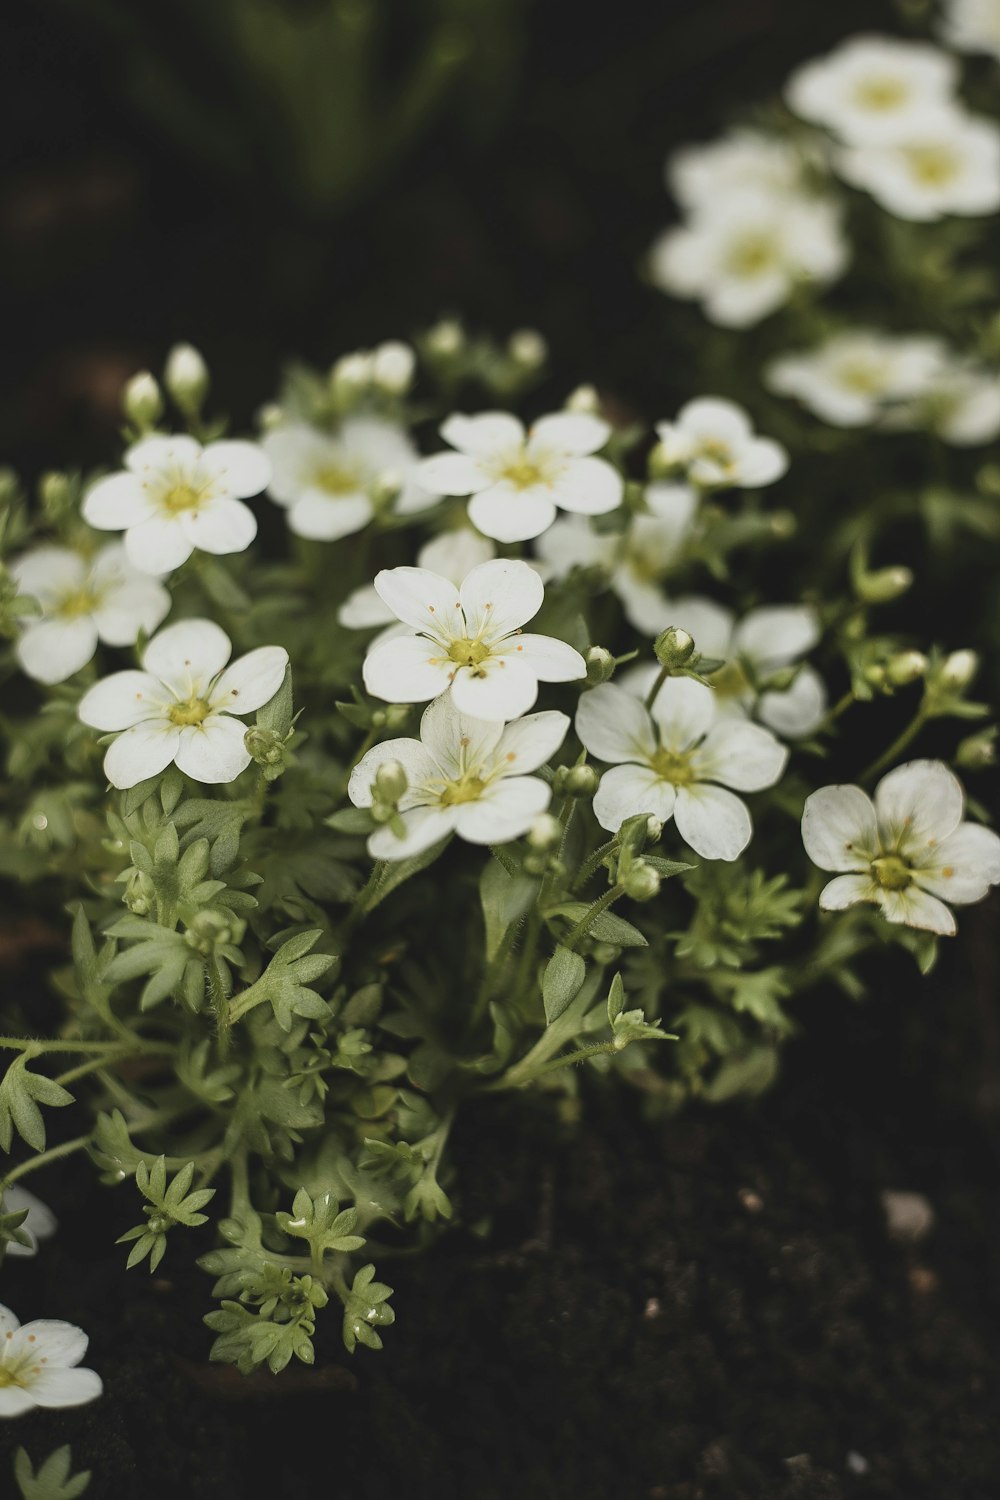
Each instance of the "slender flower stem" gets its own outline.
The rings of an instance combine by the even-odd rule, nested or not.
[[[662,687],[670,674],[669,667],[663,666],[651,687],[649,692],[646,697],[644,707],[650,712]]]
[[[0,1050],[15,1050],[27,1052],[36,1057],[47,1052],[64,1052],[81,1054],[92,1053],[108,1054],[122,1051],[122,1042],[51,1039],[30,1039],[0,1036]],[[174,1047],[164,1044],[145,1043],[140,1038],[131,1038],[129,1044],[129,1051],[136,1053],[165,1055],[174,1051]]]
[[[857,700],[854,690],[850,688],[826,714],[818,728],[818,732],[822,732],[830,727]]]
[[[618,884],[611,887],[596,900],[573,929],[562,945],[571,951],[575,949],[577,943],[585,936],[596,919],[624,894],[624,885]]]
[[[618,840],[617,836],[601,846],[589,856],[581,866],[571,886],[571,891],[576,892],[588,881],[601,865],[603,861],[618,845]]]
[[[88,1134],[67,1141],[29,1158],[5,1174],[0,1181],[5,1189],[22,1177],[54,1161],[72,1154],[87,1147],[92,1137]]]
[[[869,765],[858,777],[862,783],[873,779],[892,764],[910,744],[923,727],[928,717],[924,702],[922,702],[910,723],[891,744],[886,751]]]

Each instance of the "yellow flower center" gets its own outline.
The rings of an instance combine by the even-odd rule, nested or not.
[[[197,490],[190,484],[186,482],[181,482],[174,485],[163,493],[160,498],[160,506],[171,514],[197,509],[204,497],[203,492]]]
[[[64,619],[75,619],[92,613],[100,601],[98,594],[84,586],[74,592],[63,597],[59,602],[54,612],[57,617]]]
[[[180,727],[200,725],[211,711],[210,705],[206,700],[196,697],[187,701],[173,704],[168,710],[168,716],[171,722]]]
[[[486,782],[474,774],[466,773],[460,780],[447,783],[440,797],[440,805],[445,806],[451,806],[471,802],[479,799],[486,786]]]
[[[904,861],[897,855],[877,857],[871,864],[871,873],[877,885],[886,890],[899,891],[906,889],[912,883],[912,876]]]
[[[450,660],[460,666],[476,668],[492,654],[488,646],[481,639],[461,638],[452,641],[448,650],[448,656]]]
[[[957,162],[954,153],[944,146],[908,147],[906,154],[915,178],[928,187],[941,186],[951,181],[956,174]]]
[[[690,762],[691,758],[689,752],[673,752],[661,746],[653,755],[650,764],[661,780],[667,781],[676,786],[691,784],[695,778]]]
[[[863,80],[858,84],[855,95],[856,103],[873,112],[887,112],[899,108],[907,98],[909,91],[905,83],[898,77],[885,76],[880,78],[872,77]]]
[[[884,372],[876,365],[861,359],[845,361],[840,367],[839,374],[840,384],[846,389],[861,395],[877,395],[881,393],[884,383]]]
[[[732,699],[741,697],[747,692],[751,685],[741,664],[736,660],[730,660],[712,676],[711,681],[717,699]]]
[[[338,464],[334,462],[325,465],[316,470],[312,477],[313,484],[330,495],[342,495],[356,492],[359,487],[359,479],[357,473],[345,464]]]
[[[550,482],[542,465],[537,461],[524,454],[505,464],[499,474],[499,478],[512,485],[515,489],[524,490],[539,484],[545,484]]]
[[[728,269],[735,275],[748,277],[764,273],[775,265],[778,259],[774,242],[771,237],[760,234],[748,234],[733,245],[727,258]]]

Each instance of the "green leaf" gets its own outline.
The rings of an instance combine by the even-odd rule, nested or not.
[[[257,727],[271,731],[283,739],[291,728],[293,719],[292,669],[288,667],[278,690],[272,698],[258,710],[256,718]]]
[[[63,1087],[43,1075],[29,1072],[27,1054],[21,1053],[12,1062],[0,1084],[0,1146],[6,1153],[11,1149],[14,1128],[24,1141],[37,1152],[44,1150],[46,1137],[44,1123],[39,1104],[54,1107],[61,1107],[73,1102],[73,1096]]]
[[[539,887],[537,880],[520,873],[511,875],[494,856],[485,864],[480,880],[480,895],[486,931],[486,958],[489,962],[497,953],[503,938],[511,924],[521,921],[529,910]]]
[[[551,1025],[566,1009],[578,993],[586,976],[586,963],[580,955],[560,946],[546,965],[542,980],[542,994],[546,1022]]]
[[[764,1044],[751,1047],[737,1055],[730,1056],[723,1061],[714,1077],[703,1089],[702,1096],[711,1103],[721,1103],[737,1096],[754,1096],[765,1091],[775,1079],[778,1068],[778,1055],[776,1047]]]
[[[647,940],[639,930],[624,919],[609,911],[598,913],[589,928],[589,935],[599,941],[622,947],[647,947]],[[566,917],[574,927],[591,909],[590,904],[581,902],[563,903],[545,913],[549,917],[558,915]]]
[[[625,996],[624,986],[621,974],[616,973],[611,983],[607,1005],[608,1022],[613,1026],[623,1012]]]
[[[451,834],[421,853],[403,860],[388,862],[386,871],[374,894],[368,901],[366,910],[371,911],[399,886],[416,874],[424,870],[438,858],[452,838]]]
[[[331,955],[313,954],[309,951],[323,935],[321,928],[298,934],[282,944],[259,979],[240,994],[236,995],[231,1002],[231,1019],[236,1022],[261,1003],[269,1003],[280,1026],[286,1032],[291,1030],[293,1015],[320,1020],[329,1017],[329,1006],[315,991],[307,987],[314,980],[322,976],[337,960]]]
[[[22,1446],[17,1449],[14,1456],[14,1475],[23,1500],[75,1500],[87,1490],[91,1477],[91,1470],[85,1470],[71,1476],[72,1448],[67,1444],[57,1449],[46,1458],[36,1472],[26,1451]]]

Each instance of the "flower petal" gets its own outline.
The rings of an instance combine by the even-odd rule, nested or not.
[[[334,497],[314,488],[309,488],[292,503],[288,516],[289,529],[296,535],[310,540],[333,541],[362,530],[373,519],[374,507],[367,495],[360,493],[348,496]]]
[[[397,618],[380,597],[372,584],[352,591],[337,611],[338,622],[345,627],[358,630],[379,627],[387,624],[398,625]]]
[[[426,709],[421,718],[420,729],[421,741],[445,779],[457,780],[468,771],[493,771],[496,757],[495,753],[504,728],[502,719],[489,720],[468,716],[459,711],[451,693],[438,696]]]
[[[198,725],[185,726],[180,731],[179,744],[174,758],[179,769],[194,780],[208,784],[231,783],[251,762],[252,757],[245,747],[244,740],[246,728],[239,720],[220,714],[211,714]]]
[[[96,649],[98,636],[93,619],[87,615],[71,621],[58,619],[43,619],[29,625],[17,642],[16,652],[20,665],[27,675],[38,681],[48,684],[60,683],[70,677],[90,661]]]
[[[629,764],[614,766],[603,774],[593,801],[594,814],[600,825],[608,831],[615,832],[627,818],[646,812],[665,823],[672,816],[676,801],[676,790],[672,784],[664,780],[650,767]]]
[[[456,670],[455,664],[433,643],[422,636],[414,635],[385,640],[375,645],[368,653],[363,664],[363,682],[367,692],[386,701],[400,703],[423,702],[447,690]]]
[[[820,627],[816,611],[806,606],[780,605],[751,610],[736,627],[733,637],[733,649],[746,657],[760,671],[765,672],[792,663],[813,648],[820,638]]]
[[[127,789],[148,778],[159,774],[174,760],[180,743],[180,730],[166,718],[151,718],[126,729],[108,748],[104,761],[104,772],[111,785],[121,789]]]
[[[807,665],[800,669],[790,687],[782,691],[769,690],[760,695],[756,707],[757,715],[770,728],[785,738],[792,739],[808,736],[816,730],[825,716],[827,704],[826,688],[818,673]]]
[[[590,515],[605,514],[621,506],[624,494],[624,481],[618,470],[605,460],[598,458],[573,458],[552,483],[550,494],[560,508],[573,513]]]
[[[450,580],[427,569],[404,566],[380,571],[373,580],[376,591],[395,616],[414,629],[438,641],[448,641],[464,633],[459,590]]]
[[[22,1340],[31,1342],[37,1355],[46,1357],[47,1362],[55,1366],[66,1367],[77,1365],[86,1352],[89,1340],[87,1335],[77,1326],[61,1320],[38,1319],[21,1326],[20,1336]]]
[[[637,761],[646,762],[654,755],[657,747],[655,734],[650,717],[639,699],[616,684],[606,683],[582,694],[577,708],[575,722],[576,732],[586,749],[601,760],[614,764]]]
[[[0,1417],[14,1417],[19,1416],[35,1408],[37,1404],[28,1390],[15,1386],[0,1387]]]
[[[753,829],[749,812],[741,799],[725,788],[702,783],[678,787],[675,811],[675,823],[680,834],[695,852],[707,859],[735,860],[749,844]]]
[[[788,751],[766,728],[737,719],[723,719],[712,727],[702,744],[693,754],[691,765],[698,781],[713,781],[740,791],[755,791],[772,786],[780,779],[788,759]]]
[[[534,672],[527,666],[509,657],[490,656],[476,669],[461,667],[457,670],[452,685],[452,697],[459,712],[474,718],[505,722],[518,718],[532,707],[537,697],[538,681]]]
[[[181,526],[189,542],[202,551],[216,555],[226,555],[245,550],[257,535],[257,520],[250,508],[238,499],[219,497],[203,503],[198,509],[180,513]]]
[[[417,482],[430,494],[456,496],[466,496],[486,487],[491,483],[487,470],[480,462],[465,453],[445,452],[427,458],[419,462],[414,471]]]
[[[469,519],[484,535],[504,543],[529,540],[541,535],[553,522],[557,514],[551,487],[537,485],[529,489],[518,490],[506,482],[501,482],[481,491],[473,496],[468,508]]]
[[[272,478],[272,465],[267,453],[256,443],[240,440],[210,442],[200,458],[203,469],[215,477],[217,485],[223,485],[226,494],[239,498],[254,496],[266,489]]]
[[[188,471],[197,464],[203,453],[202,446],[192,437],[181,434],[167,436],[157,435],[143,439],[128,449],[125,455],[125,465],[132,474],[141,475],[161,469]]]
[[[8,1333],[13,1333],[21,1327],[20,1321],[10,1308],[0,1304],[0,1336],[4,1336]]]
[[[81,1405],[99,1397],[103,1391],[103,1382],[96,1372],[88,1368],[70,1369],[49,1368],[33,1380],[30,1387],[30,1394],[37,1406],[44,1408],[64,1408]]]
[[[867,869],[870,862],[879,853],[879,840],[874,807],[868,796],[858,786],[842,784],[821,788],[806,799],[802,819],[802,838],[807,855],[819,868],[832,871],[855,871]]]
[[[87,568],[83,557],[72,549],[55,546],[41,546],[15,560],[8,569],[18,585],[18,592],[33,597],[42,605],[51,604],[82,587],[86,578]]]
[[[221,671],[228,661],[232,650],[230,639],[218,625],[208,619],[187,619],[171,625],[160,631],[147,646],[143,658],[143,667],[171,689],[179,699],[186,700],[203,688]]]
[[[488,786],[477,800],[457,805],[457,833],[466,841],[479,844],[512,841],[527,832],[535,818],[548,807],[551,797],[551,788],[541,779],[529,776],[518,776],[497,781]]]
[[[921,888],[952,903],[966,904],[983,900],[991,886],[1000,883],[1000,838],[994,830],[976,824],[964,823],[935,849],[933,861],[913,873]]]
[[[470,416],[455,413],[445,420],[440,429],[441,436],[453,447],[464,453],[478,456],[490,456],[518,449],[523,445],[525,434],[523,425],[517,418],[506,412],[485,412]]]
[[[135,642],[140,629],[148,634],[154,631],[169,611],[172,600],[168,592],[155,578],[137,575],[130,567],[128,578],[107,591],[94,613],[93,620],[101,640],[112,646],[128,646]]]
[[[960,782],[942,761],[916,760],[899,766],[884,776],[874,791],[874,803],[885,848],[898,847],[912,865],[922,866],[926,861],[920,856],[925,847],[941,843],[955,831],[962,819],[964,796]]]
[[[155,512],[139,478],[131,472],[118,472],[96,482],[88,491],[83,500],[81,514],[87,523],[99,530],[124,530],[151,518]]]
[[[397,761],[406,773],[408,785],[400,804],[404,809],[419,804],[420,790],[439,778],[438,768],[427,748],[421,741],[410,737],[402,737],[381,742],[371,748],[352,770],[348,785],[348,796],[356,807],[370,807],[373,801],[372,788],[377,772],[383,765]]]
[[[458,529],[444,532],[423,545],[417,556],[417,565],[448,579],[458,587],[474,568],[494,558],[496,550],[491,541],[481,536],[469,527],[463,526]]]
[[[610,424],[595,416],[581,413],[562,412],[541,418],[530,426],[527,445],[530,453],[550,451],[578,456],[591,455],[604,446],[611,434]]]
[[[678,413],[676,424],[685,435],[703,439],[718,440],[734,447],[741,447],[750,439],[752,431],[749,419],[742,408],[727,399],[715,397],[700,397],[687,402]]]
[[[869,875],[851,873],[837,876],[824,887],[820,894],[819,905],[823,910],[843,910],[860,902],[875,902],[877,898],[877,888]]]
[[[177,517],[156,516],[131,525],[125,534],[125,545],[129,562],[142,573],[162,576],[181,566],[190,557],[193,547],[178,513]]]
[[[511,637],[495,649],[496,653],[527,666],[542,682],[563,682],[580,680],[586,676],[586,663],[580,653],[563,641],[553,637],[528,633]]]
[[[78,706],[78,716],[84,724],[105,732],[125,730],[139,723],[162,715],[170,697],[161,682],[149,673],[130,670],[115,673],[97,683],[85,693]]]
[[[712,689],[690,678],[674,677],[666,680],[660,689],[651,710],[652,716],[659,728],[661,740],[665,748],[672,751],[683,751],[695,744],[710,728],[716,716],[716,704]]]
[[[468,636],[492,642],[517,630],[537,613],[544,601],[544,587],[536,571],[522,560],[495,559],[477,565],[467,575],[460,586],[460,599]]]
[[[939,935],[952,936],[957,931],[953,915],[944,903],[913,884],[903,890],[897,891],[877,889],[876,899],[884,917],[891,922],[933,932]]]
[[[260,708],[272,698],[281,686],[288,664],[288,653],[280,646],[264,646],[246,653],[226,668],[212,690],[210,700],[213,712],[226,712],[238,715]]]
[[[768,438],[754,438],[749,442],[739,458],[736,473],[739,484],[747,488],[758,488],[774,483],[786,473],[789,465],[788,453],[782,445]]]
[[[456,830],[458,809],[454,807],[419,806],[400,814],[406,831],[401,840],[388,825],[379,828],[368,839],[368,850],[372,857],[391,861],[409,858],[425,851]]]
[[[546,711],[527,716],[507,725],[496,746],[496,759],[503,764],[502,775],[523,775],[535,770],[549,760],[560,747],[570,726],[569,716],[559,712]]]

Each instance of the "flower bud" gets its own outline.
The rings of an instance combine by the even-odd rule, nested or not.
[[[513,333],[508,342],[508,353],[514,362],[526,370],[535,371],[543,365],[548,355],[548,346],[545,340],[537,330],[523,329]]]
[[[371,359],[371,377],[374,384],[387,395],[401,396],[408,391],[412,383],[415,365],[415,353],[409,345],[401,341],[386,341],[376,347]]]
[[[164,370],[164,382],[170,395],[182,411],[198,411],[205,400],[209,387],[209,373],[204,359],[199,351],[190,343],[179,343],[169,351]]]
[[[883,689],[886,684],[886,670],[884,666],[877,663],[873,663],[865,667],[863,674],[864,679],[872,688]]]
[[[600,399],[597,389],[591,384],[582,384],[573,390],[565,400],[564,409],[569,412],[588,415],[597,415],[600,411]]]
[[[458,321],[450,319],[441,321],[429,330],[425,338],[425,349],[431,357],[441,359],[451,359],[463,349],[465,342],[464,330]]]
[[[661,880],[659,875],[651,866],[641,859],[634,862],[623,878],[623,886],[626,895],[633,900],[643,902],[651,899],[657,895],[660,888]]]
[[[650,815],[647,819],[646,830],[647,841],[652,844],[659,841],[662,835],[664,825],[662,821],[654,815]]]
[[[150,877],[138,870],[134,870],[128,880],[122,899],[129,911],[134,915],[145,916],[154,908],[156,897],[155,886]]]
[[[185,943],[201,955],[208,957],[226,945],[239,942],[245,928],[245,923],[231,913],[210,909],[197,912],[184,934]]]
[[[383,763],[377,770],[373,784],[374,799],[380,803],[395,805],[405,793],[409,784],[404,768],[400,762],[393,760]]]
[[[546,851],[557,847],[562,837],[562,826],[557,818],[549,813],[543,813],[536,818],[529,829],[526,838],[529,845],[534,849],[540,851]]]
[[[270,432],[280,427],[285,422],[285,412],[277,402],[264,403],[257,411],[257,423],[264,432]]]
[[[658,441],[649,453],[647,463],[649,479],[662,479],[674,473],[678,462],[673,458],[668,447],[663,441]]]
[[[282,738],[274,731],[256,726],[252,726],[246,730],[244,737],[244,746],[255,762],[264,767],[277,765],[284,760],[284,744]]]
[[[669,670],[685,665],[691,658],[695,649],[694,638],[682,628],[670,626],[661,633],[654,643],[654,652],[660,664]]]
[[[894,654],[885,665],[885,678],[894,687],[902,687],[912,684],[925,676],[929,664],[926,655],[913,649]]]
[[[770,517],[770,529],[773,536],[781,541],[793,536],[797,528],[797,519],[790,511],[776,511]]]
[[[38,493],[42,508],[47,520],[57,522],[69,513],[75,507],[77,499],[77,487],[67,474],[56,471],[49,471],[41,476],[38,487]]]
[[[978,669],[979,659],[977,653],[970,649],[963,649],[948,654],[941,667],[938,680],[941,686],[959,692],[970,685]]]
[[[857,596],[863,603],[876,604],[891,602],[907,591],[913,583],[913,572],[906,566],[890,566],[871,572],[862,572],[855,578],[854,585]]]
[[[591,953],[594,961],[600,964],[607,964],[615,962],[621,955],[621,947],[599,941],[592,944]]]
[[[330,369],[330,385],[334,395],[344,397],[353,397],[369,386],[373,377],[373,357],[367,351],[356,351],[339,358]]]
[[[958,766],[972,770],[983,769],[996,764],[997,756],[996,746],[997,728],[993,726],[968,737],[958,745],[955,755],[955,761]]]
[[[164,410],[164,404],[160,388],[154,376],[149,371],[144,371],[132,377],[127,383],[123,395],[123,410],[128,421],[143,432],[147,431],[154,427]]]
[[[383,722],[388,729],[396,730],[405,726],[410,716],[411,706],[406,704],[394,704],[386,706],[382,711],[384,717]]]
[[[587,651],[585,658],[587,667],[586,678],[588,686],[595,686],[607,682],[613,675],[615,668],[615,660],[611,652],[605,648],[594,646]]]
[[[557,795],[567,795],[580,798],[590,798],[596,793],[600,780],[599,773],[591,766],[585,765],[570,767],[561,767],[557,770],[554,784]]]

